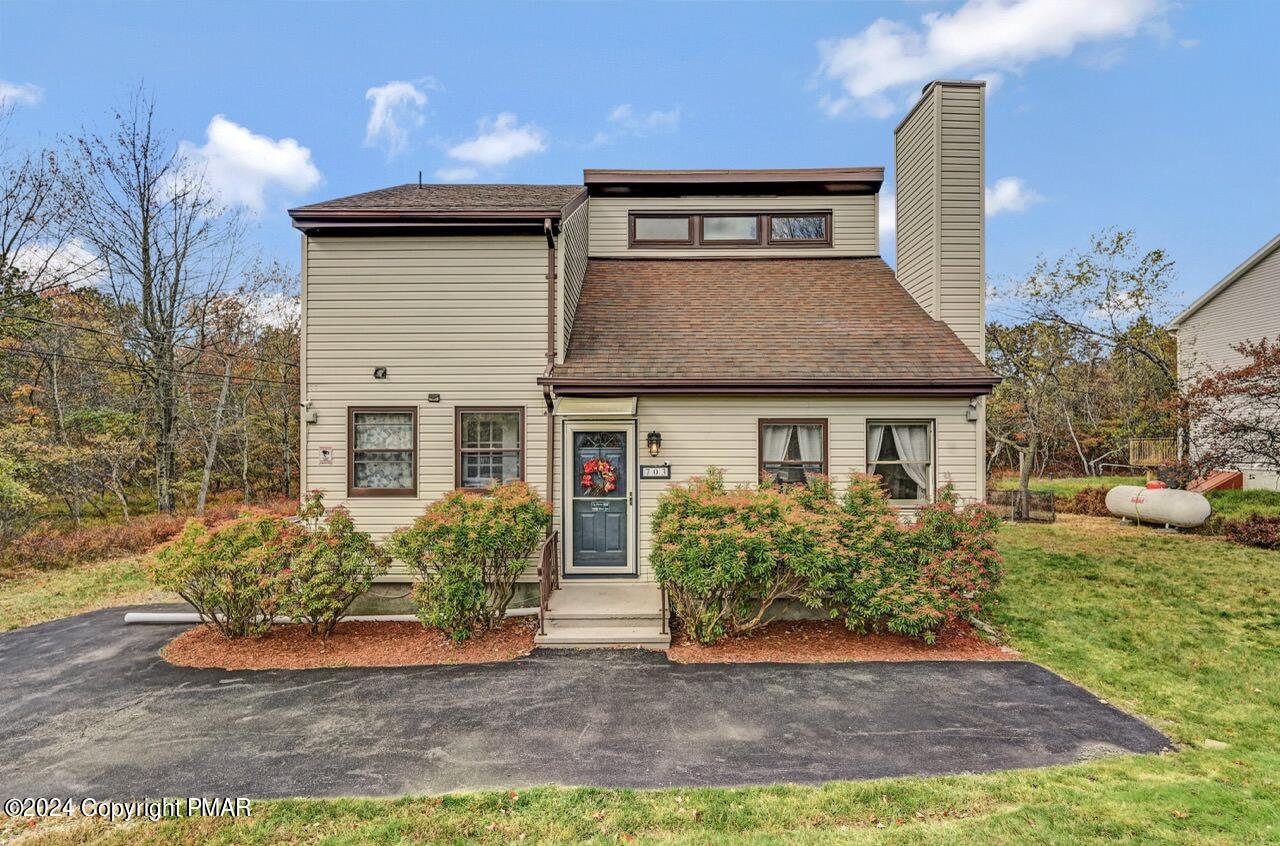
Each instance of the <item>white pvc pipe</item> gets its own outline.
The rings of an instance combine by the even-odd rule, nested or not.
[[[124,624],[196,624],[202,622],[199,614],[192,612],[126,612]],[[384,615],[356,615],[344,617],[342,621],[363,622],[419,622],[419,617],[411,614],[388,614]],[[507,610],[505,617],[533,616],[538,614],[538,607],[523,607]],[[285,624],[295,622],[291,617],[278,616],[273,619],[273,623]]]

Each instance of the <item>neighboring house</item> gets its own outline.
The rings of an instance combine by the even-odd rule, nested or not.
[[[1244,358],[1233,348],[1243,342],[1267,339],[1280,342],[1280,235],[1277,235],[1177,316],[1168,326],[1177,339],[1179,380],[1191,379],[1202,373],[1242,363]],[[1280,469],[1255,463],[1241,466],[1244,487],[1280,490]],[[1192,452],[1196,452],[1196,436],[1192,430]]]
[[[304,489],[319,488],[378,538],[409,522],[454,486],[482,490],[496,482],[524,478],[553,502],[559,588],[552,593],[543,644],[665,643],[661,599],[649,560],[651,516],[664,489],[716,465],[729,483],[754,483],[766,472],[795,483],[815,472],[846,480],[850,473],[879,473],[895,503],[907,510],[927,501],[946,483],[968,500],[984,499],[984,400],[996,381],[984,361],[983,83],[934,82],[896,130],[898,276],[881,260],[878,228],[879,167],[784,170],[586,170],[583,185],[405,185],[294,209],[293,224],[303,232],[302,467]],[[606,461],[616,483],[583,473],[591,459]]]

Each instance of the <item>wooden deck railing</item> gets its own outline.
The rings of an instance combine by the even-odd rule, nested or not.
[[[540,553],[538,569],[540,598],[539,605],[539,633],[545,635],[545,618],[549,605],[551,594],[559,585],[559,530],[552,530],[543,542]]]
[[[1176,440],[1172,438],[1132,438],[1129,442],[1129,463],[1134,466],[1141,467],[1157,467],[1175,463],[1177,456]]]

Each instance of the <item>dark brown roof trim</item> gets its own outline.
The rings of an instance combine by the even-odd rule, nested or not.
[[[332,237],[353,236],[374,237],[378,236],[465,235],[527,235],[543,238],[543,221],[451,221],[411,223],[349,222],[340,221],[314,224],[305,221],[293,223],[295,228],[313,237]]]
[[[969,397],[991,393],[1000,379],[952,381],[926,380],[871,380],[791,379],[773,380],[765,379],[723,380],[597,380],[568,378],[560,379],[553,375],[537,379],[539,384],[553,387],[558,394],[624,395],[639,394],[758,394],[762,393],[936,396]]]
[[[423,211],[407,211],[402,209],[322,210],[292,209],[288,211],[295,228],[305,230],[334,226],[353,227],[418,226],[461,225],[491,223],[507,224],[522,223],[536,224],[540,229],[547,217],[559,222],[561,209],[487,210],[465,209],[446,209]]]
[[[584,169],[584,182],[592,196],[613,195],[651,196],[736,194],[741,195],[773,194],[792,195],[876,193],[883,182],[885,170],[881,167],[844,168],[707,170],[640,170]]]
[[[852,182],[883,181],[884,167],[852,167],[847,168],[755,169],[690,169],[684,170],[584,169],[584,182],[587,186],[604,184],[675,183],[735,183],[818,182],[847,181]]]
[[[582,191],[566,204],[561,210],[560,214],[561,218],[567,218],[583,204],[587,201],[590,192],[584,187]]]

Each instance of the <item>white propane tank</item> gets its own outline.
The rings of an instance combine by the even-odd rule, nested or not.
[[[1209,502],[1202,494],[1181,490],[1168,489],[1158,482],[1146,487],[1127,485],[1117,486],[1108,491],[1105,502],[1108,509],[1114,515],[1144,523],[1190,528],[1199,527],[1209,518],[1212,509]]]

